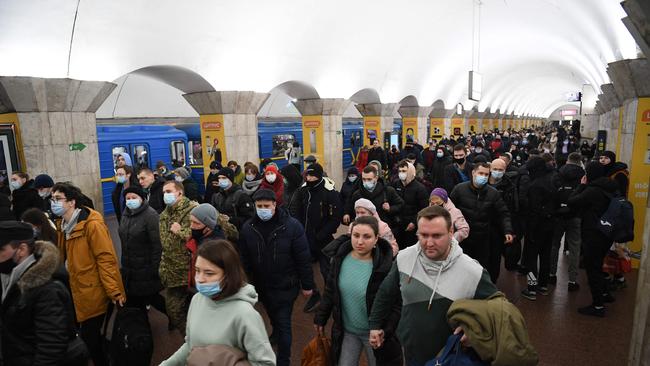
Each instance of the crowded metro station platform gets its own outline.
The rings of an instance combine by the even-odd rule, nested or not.
[[[547,2],[477,0],[392,2],[178,2],[74,1],[40,2],[7,0],[0,4],[0,55],[0,91],[0,366],[43,365],[295,365],[308,366],[341,365],[514,365],[650,365],[650,201],[647,196],[650,183],[650,8],[644,0]]]

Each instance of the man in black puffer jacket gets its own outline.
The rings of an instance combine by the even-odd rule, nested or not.
[[[0,222],[0,246],[2,254],[0,258],[0,273],[7,276],[7,282],[2,281],[2,304],[0,308],[0,318],[2,322],[1,340],[3,361],[5,365],[18,366],[45,365],[61,365],[69,343],[74,337],[74,322],[72,304],[69,292],[63,283],[57,283],[54,277],[55,272],[60,267],[59,252],[52,243],[33,240],[33,230],[31,225],[15,221]]]
[[[218,211],[221,214],[227,215],[229,222],[235,226],[239,230],[246,221],[254,216],[254,207],[251,197],[244,193],[240,185],[234,183],[234,173],[230,168],[224,167],[218,173],[219,190],[213,194],[211,203]]]
[[[414,244],[418,241],[416,234],[417,228],[417,215],[420,210],[428,206],[429,200],[429,194],[423,184],[416,179],[416,170],[413,164],[404,160],[398,164],[398,180],[394,181],[392,185],[400,197],[404,200],[404,204],[400,212],[396,216],[396,220],[393,231],[399,246],[401,249]]]
[[[614,300],[607,290],[606,281],[602,271],[602,263],[613,242],[605,236],[599,229],[600,218],[605,212],[609,206],[610,198],[618,189],[617,183],[605,176],[605,170],[599,162],[590,162],[585,169],[586,173],[577,189],[572,194],[568,200],[569,207],[578,211],[581,222],[581,236],[584,243],[584,262],[592,297],[592,304],[578,309],[579,314],[601,317],[605,316],[604,302],[610,302]]]
[[[538,292],[543,295],[548,295],[547,287],[549,279],[551,250],[553,235],[553,220],[555,191],[554,186],[554,170],[543,157],[532,157],[526,164],[530,178],[530,185],[527,193],[528,209],[528,221],[529,229],[527,233],[526,242],[523,255],[523,259],[527,272],[527,278],[528,288],[522,291],[522,296],[530,300],[535,300]],[[539,272],[537,264],[539,258]]]
[[[485,269],[489,269],[490,237],[499,230],[505,234],[504,242],[508,244],[512,242],[513,231],[509,211],[499,192],[487,184],[491,166],[487,163],[477,163],[474,167],[470,181],[458,184],[449,197],[463,214],[470,227],[470,235],[460,244],[464,253],[478,261]],[[499,221],[500,229],[494,224],[495,218]]]

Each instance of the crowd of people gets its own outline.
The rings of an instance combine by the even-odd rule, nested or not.
[[[69,350],[82,340],[96,366],[109,364],[105,343],[104,324],[113,309],[136,308],[145,312],[152,306],[169,317],[169,329],[185,335],[185,343],[163,365],[201,364],[202,360],[246,360],[254,365],[290,365],[292,311],[298,295],[307,298],[303,311],[314,312],[314,327],[321,336],[332,318],[332,363],[356,366],[363,351],[369,365],[422,365],[436,356],[452,334],[464,333],[461,339],[467,347],[485,340],[463,325],[451,327],[446,314],[453,304],[459,313],[479,310],[486,320],[498,316],[491,306],[475,305],[506,301],[496,287],[502,265],[528,278],[521,296],[533,301],[557,285],[557,266],[561,245],[568,256],[568,291],[579,291],[578,272],[584,266],[593,302],[577,310],[580,314],[605,317],[605,303],[614,302],[613,291],[626,285],[622,271],[604,276],[603,261],[625,243],[616,243],[599,229],[598,221],[613,198],[628,195],[628,168],[610,150],[597,154],[587,141],[580,144],[579,132],[556,126],[518,131],[492,131],[430,140],[425,148],[409,138],[401,152],[394,146],[386,152],[376,140],[362,163],[347,170],[344,182],[333,182],[313,156],[306,157],[303,172],[294,145],[286,155],[289,164],[281,168],[268,159],[259,164],[212,161],[203,198],[187,167],[134,168],[127,158],[117,157],[112,202],[119,224],[121,256],[118,260],[104,217],[73,182],[56,182],[44,173],[32,179],[24,172],[14,172],[0,190],[0,277],[2,281],[2,359],[6,365],[56,364],[84,357]],[[491,329],[519,341],[497,346],[514,348],[520,365],[535,364],[537,357],[526,337],[514,337],[526,328]],[[261,316],[253,306],[260,301],[271,323],[272,333],[267,335]],[[313,269],[316,262],[325,285],[319,290]],[[350,226],[339,236],[341,224]]]

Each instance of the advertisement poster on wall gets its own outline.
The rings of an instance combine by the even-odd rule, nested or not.
[[[413,141],[420,138],[418,136],[417,121],[417,117],[404,117],[402,120],[402,147],[404,147],[407,140],[410,139]]]
[[[441,140],[445,132],[444,131],[444,118],[432,118],[434,117],[430,118],[430,130],[431,138],[436,140],[439,141]]]
[[[200,118],[201,139],[204,143],[202,144],[203,154],[204,157],[208,157],[208,159],[203,158],[204,166],[204,177],[208,177],[210,172],[209,166],[212,161],[218,161],[225,166],[228,160],[227,156],[223,116],[222,114],[213,114],[211,115],[201,115]]]
[[[634,252],[640,252],[643,246],[643,240],[645,217],[648,204],[648,197],[650,174],[650,98],[640,98],[638,102],[634,141],[630,170],[630,177],[628,197],[634,207],[635,229],[635,238],[630,248]],[[638,263],[634,267],[638,267]]]
[[[303,155],[314,155],[319,163],[323,166],[325,166],[324,155],[324,136],[322,116],[318,115],[313,116],[303,116],[302,119],[303,141]]]
[[[460,136],[465,135],[464,120],[463,118],[452,118],[451,123],[452,131],[452,135],[456,136]]]
[[[478,124],[478,120],[476,119],[469,119],[469,120],[468,124],[469,132],[478,133],[479,131]]]

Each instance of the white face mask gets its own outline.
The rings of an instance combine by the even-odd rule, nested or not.
[[[351,183],[355,182],[357,180],[357,176],[355,175],[351,175],[353,176],[349,176],[348,179]]]
[[[276,174],[272,173],[266,175],[266,180],[270,183],[274,183],[277,177]]]
[[[253,181],[255,179],[255,175],[253,174],[246,174],[246,177],[245,177],[247,181]]]
[[[407,177],[407,173],[405,172],[400,172],[399,171],[398,176],[401,181],[405,181]]]

